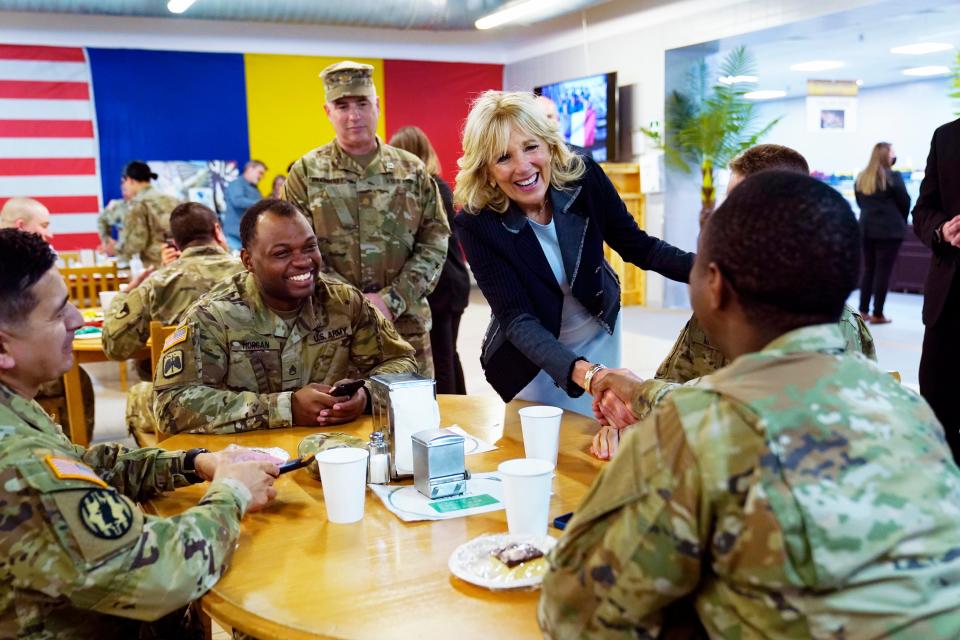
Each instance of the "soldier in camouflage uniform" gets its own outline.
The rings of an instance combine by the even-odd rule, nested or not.
[[[435,287],[445,260],[450,229],[440,202],[439,191],[421,161],[414,155],[383,143],[375,134],[379,108],[370,66],[347,61],[328,66],[322,73],[326,97],[325,110],[336,132],[336,140],[309,152],[294,164],[284,185],[283,198],[297,205],[311,220],[317,236],[327,273],[362,290],[375,306],[394,323],[401,336],[415,347],[420,374],[432,377],[434,372],[429,337],[432,319],[426,297]]]
[[[127,293],[119,293],[105,312],[102,341],[107,358],[125,360],[144,347],[150,335],[150,322],[156,320],[165,325],[177,325],[191,305],[216,284],[243,270],[243,264],[225,250],[226,240],[215,213],[199,203],[184,203],[176,207],[170,217],[171,232],[176,245],[183,252],[176,261],[152,273],[145,271],[143,276],[131,282]],[[128,389],[126,414],[127,424],[138,443],[144,444],[144,435],[155,433],[152,382],[142,382]]]
[[[107,247],[109,254],[118,256],[123,262],[128,262],[138,253],[145,267],[160,266],[162,261],[162,252],[164,245],[170,238],[169,215],[179,203],[177,199],[162,193],[150,184],[151,179],[157,178],[146,163],[139,161],[131,161],[124,169],[123,180],[125,190],[131,194],[129,208],[118,243],[109,243]]]
[[[72,444],[32,398],[40,382],[60,375],[71,365],[73,332],[83,324],[79,312],[68,302],[66,288],[54,265],[55,255],[39,237],[13,230],[2,230],[0,234],[0,427],[3,440],[0,462],[0,637],[63,639],[154,637],[162,625],[169,637],[187,637],[179,625],[183,607],[210,589],[221,577],[239,540],[240,520],[247,509],[263,507],[276,492],[271,486],[278,469],[273,462],[232,462],[228,455],[151,449],[130,450],[112,443],[85,448]],[[213,479],[200,504],[171,519],[144,515],[135,503],[188,484]]]
[[[118,230],[122,229],[125,219],[129,211],[130,206],[126,199],[112,199],[97,217],[97,228],[101,243],[101,247],[106,248],[114,238],[114,229]]]
[[[833,639],[960,638],[960,473],[946,446],[943,430],[927,404],[861,354],[848,351],[837,324],[845,299],[856,285],[859,268],[859,228],[848,204],[835,190],[811,178],[783,172],[767,172],[746,179],[705,224],[691,280],[691,304],[709,336],[733,362],[728,367],[672,392],[648,419],[631,430],[614,460],[602,471],[549,558],[539,609],[539,624],[550,638],[665,638],[697,621],[711,638]],[[742,234],[744,221],[763,212],[763,221]]]
[[[312,425],[325,426],[351,421],[361,414],[368,402],[364,388],[349,398],[328,395],[332,385],[349,379],[380,373],[416,372],[413,349],[399,337],[395,329],[355,287],[320,275],[321,258],[313,230],[295,206],[282,200],[265,199],[249,208],[241,221],[242,260],[249,273],[239,273],[200,299],[166,342],[154,380],[156,417],[160,429],[166,433],[188,432],[227,433],[257,429]]]

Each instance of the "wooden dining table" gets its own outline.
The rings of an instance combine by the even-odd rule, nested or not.
[[[504,510],[441,521],[403,522],[385,508],[372,491],[367,490],[364,519],[348,525],[327,523],[321,484],[302,469],[280,477],[275,485],[279,495],[265,510],[245,515],[237,549],[225,575],[201,600],[203,610],[217,622],[264,639],[325,638],[379,640],[386,638],[445,639],[540,638],[536,617],[538,590],[491,591],[465,582],[448,572],[448,558],[459,545],[481,535],[507,532]],[[470,472],[494,472],[500,462],[524,456],[518,409],[531,403],[515,401],[505,405],[496,397],[438,396],[442,426],[458,425],[472,436],[497,445],[495,450],[465,457]],[[550,520],[576,508],[604,463],[592,458],[588,447],[598,424],[592,419],[566,412],[562,423],[559,455],[549,514]],[[170,450],[204,447],[215,452],[232,443],[258,447],[280,447],[295,457],[300,439],[320,429],[295,427],[222,435],[178,434],[159,443]],[[143,505],[149,513],[173,517],[197,503],[207,488],[203,483],[160,496]],[[351,423],[325,430],[346,432],[366,438],[371,430],[371,418],[366,416]],[[550,527],[549,534],[559,537],[560,532]]]

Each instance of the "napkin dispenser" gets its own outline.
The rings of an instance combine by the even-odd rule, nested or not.
[[[414,476],[415,485],[418,491],[430,499],[444,498],[464,494],[468,475],[465,466],[464,437],[447,429],[429,429],[415,433],[412,437]]]
[[[371,396],[373,431],[382,431],[390,453],[390,476],[392,481],[413,477],[413,462],[412,439],[413,434],[420,431],[439,428],[439,410],[436,400],[435,381],[413,373],[379,374],[370,377],[368,386]]]

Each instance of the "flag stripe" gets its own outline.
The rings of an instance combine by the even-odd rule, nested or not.
[[[99,245],[100,241],[98,234],[94,232],[88,233],[55,233],[52,243],[58,251],[62,251],[82,249],[92,249]]]
[[[96,157],[97,150],[95,138],[0,138],[0,158],[61,158],[84,157]]]
[[[55,214],[50,216],[51,224],[51,229],[55,234],[86,233],[96,229],[96,221],[99,214],[89,213],[84,214]]]
[[[49,119],[70,120],[92,120],[93,114],[90,102],[85,100],[40,100],[18,99],[0,99],[0,119]]]
[[[82,48],[44,46],[0,45],[0,59],[32,60],[70,62],[86,62]]]
[[[93,123],[89,120],[0,120],[0,137],[15,138],[29,138],[33,137],[52,138],[93,138]]]
[[[96,175],[96,163],[95,158],[0,158],[0,176],[24,176],[35,175],[39,176],[64,175]]]
[[[34,197],[48,208],[51,214],[58,214],[95,213],[100,211],[98,198],[94,196],[33,196],[24,192],[23,196]],[[0,197],[0,208],[7,201],[8,197]]]
[[[100,182],[98,176],[60,176],[56,177],[36,176],[22,176],[8,177],[0,176],[0,196],[25,196],[29,197],[46,196],[60,196],[95,195],[99,193],[99,186]]]
[[[35,81],[15,80],[0,80],[0,98],[52,99],[90,99],[88,82]]]
[[[6,60],[0,59],[0,78],[6,80],[76,82],[89,82],[89,74],[87,66],[84,62],[51,64],[47,62],[41,62],[29,60]]]

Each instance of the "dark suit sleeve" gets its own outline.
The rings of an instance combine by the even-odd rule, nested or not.
[[[921,183],[918,200],[913,211],[913,225],[915,233],[922,242],[938,253],[947,248],[939,246],[934,237],[934,231],[953,216],[944,210],[940,191],[937,156],[937,137],[941,130],[934,132],[926,165],[925,176]]]
[[[900,173],[895,171],[891,173],[892,177],[891,185],[893,198],[897,208],[905,222],[910,211],[911,199],[907,191],[902,177]]]
[[[588,171],[592,174],[589,184],[593,184],[595,192],[590,196],[596,200],[601,217],[603,239],[625,260],[643,269],[654,271],[672,280],[685,283],[689,282],[689,273],[693,264],[694,254],[684,251],[648,234],[640,229],[607,176],[597,164],[587,160]]]

